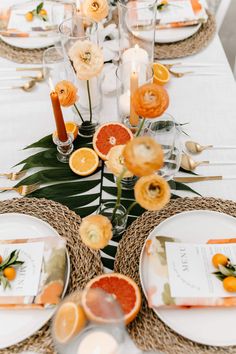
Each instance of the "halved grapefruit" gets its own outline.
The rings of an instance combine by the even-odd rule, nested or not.
[[[104,304],[102,294],[94,296],[91,290],[96,289],[100,289],[109,294],[118,302],[123,313],[123,320],[125,324],[127,324],[134,320],[138,313],[140,309],[141,305],[141,296],[140,291],[136,283],[130,278],[122,274],[118,273],[111,273],[98,276],[91,280],[87,285],[84,293],[82,297],[82,304],[85,312],[88,318],[92,321],[96,322],[105,323],[114,321],[114,319],[118,319],[117,315],[117,311],[111,303],[109,311],[108,310],[107,305]]]
[[[103,124],[98,128],[98,129],[94,135],[93,140],[93,147],[96,152],[101,159],[105,160],[107,159],[107,155],[112,147],[116,146],[117,145],[123,145],[133,138],[133,134],[132,134],[131,130],[124,125],[120,123],[116,122],[111,122]]]

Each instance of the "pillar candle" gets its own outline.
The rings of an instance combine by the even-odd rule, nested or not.
[[[57,130],[58,139],[62,142],[64,142],[68,140],[67,134],[64,121],[62,112],[59,100],[58,95],[55,91],[50,77],[49,79],[49,83],[51,88],[50,99],[51,97],[52,106],[54,114],[55,121]]]
[[[118,344],[114,337],[110,334],[106,332],[100,330],[96,330],[87,334],[81,341],[78,347],[77,354],[118,354]]]
[[[133,69],[130,78],[130,122],[131,126],[138,126],[139,120],[139,116],[135,113],[131,100],[132,95],[138,87],[138,75],[136,71],[134,70]]]

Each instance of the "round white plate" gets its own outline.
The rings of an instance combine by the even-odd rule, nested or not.
[[[236,308],[205,308],[200,309],[162,309],[154,310],[161,320],[165,323],[172,329],[181,335],[189,339],[202,344],[218,346],[228,346],[236,344],[235,328]],[[205,243],[210,239],[236,238],[236,218],[230,216],[222,213],[210,211],[199,210],[180,213],[173,216],[160,223],[149,235],[148,239],[158,235],[167,236],[177,238],[186,243]],[[147,257],[143,248],[140,258],[140,277],[143,290],[146,297],[147,281]]]
[[[177,42],[188,38],[192,36],[200,29],[201,25],[202,24],[197,24],[199,25],[185,27],[177,28],[173,28],[167,29],[157,30],[155,34],[155,42],[158,43],[168,43]]]
[[[0,349],[2,349],[15,344],[21,341],[35,333],[38,330],[51,318],[56,308],[52,309],[28,310],[8,310],[0,309]],[[41,237],[60,237],[56,230],[52,228],[49,224],[35,217],[18,213],[8,213],[6,214],[0,214],[0,239],[34,238]],[[69,282],[70,268],[69,257],[67,252],[67,269],[63,294],[64,297]]]
[[[0,37],[4,42],[12,46],[13,46],[24,49],[40,49],[48,47],[53,45],[59,42],[59,36],[58,35],[54,37],[44,38],[13,38],[1,36]]]
[[[15,28],[24,32],[28,32],[31,31],[31,27],[43,27],[45,24],[50,26],[55,24],[59,25],[65,18],[69,14],[65,14],[64,4],[63,1],[61,3],[48,0],[44,1],[44,8],[47,10],[49,22],[44,22],[41,20],[36,18],[31,22],[27,22],[24,17],[24,14],[35,9],[38,4],[42,1],[38,0],[36,1],[27,1],[22,4],[18,4],[11,7],[11,12],[8,24],[8,29]],[[0,36],[3,41],[9,45],[24,49],[36,49],[45,48],[53,45],[60,40],[59,32],[54,35],[49,37],[25,37],[27,38],[19,37],[15,38],[11,37]]]

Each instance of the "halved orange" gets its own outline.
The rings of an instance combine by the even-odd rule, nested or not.
[[[69,165],[72,171],[77,174],[83,176],[87,176],[93,173],[97,168],[99,164],[99,159],[96,153],[93,149],[89,148],[80,148],[72,153],[69,160]]]
[[[111,309],[110,314],[107,310],[107,306],[102,306],[103,302],[102,296],[91,296],[92,292],[90,294],[89,290],[100,289],[114,297],[120,306],[123,313],[123,319],[125,324],[127,324],[134,320],[138,313],[140,309],[141,305],[141,296],[140,291],[136,283],[129,277],[119,273],[111,273],[98,276],[91,280],[87,285],[84,293],[82,297],[82,304],[85,312],[87,316],[91,321],[103,323],[108,323],[114,320],[114,316],[115,312]]]
[[[74,138],[74,140],[77,138],[78,134],[78,127],[75,123],[70,121],[71,122],[65,122],[66,131],[69,135],[69,133],[73,134]],[[56,136],[57,136],[57,131],[54,131],[53,135]]]
[[[53,324],[53,329],[56,340],[61,343],[65,343],[69,341],[73,336],[78,334],[85,326],[86,322],[86,316],[82,307],[82,306],[70,301],[71,302],[66,302],[61,305],[58,310],[55,316]]]
[[[123,145],[133,138],[133,134],[132,134],[131,130],[124,125],[120,123],[116,122],[110,122],[101,125],[94,135],[93,140],[93,147],[94,149],[97,153],[100,158],[104,160],[107,160],[107,155],[112,147],[116,146],[117,145]]]
[[[167,68],[163,65],[159,63],[154,63],[153,66],[153,74],[154,72],[153,82],[160,85],[164,85],[168,82],[170,78],[170,74]]]

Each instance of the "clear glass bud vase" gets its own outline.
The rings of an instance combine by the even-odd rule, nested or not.
[[[75,122],[79,125],[79,134],[85,137],[89,137],[93,136],[99,121],[100,116],[101,100],[102,100],[100,92],[100,76],[96,73],[96,69],[91,66],[91,70],[94,70],[95,74],[91,76],[91,72],[88,72],[88,77],[86,80],[86,74],[87,66],[80,65],[80,72],[77,71],[69,55],[71,48],[75,46],[78,42],[83,45],[89,42],[98,45],[98,24],[89,18],[78,13],[76,13],[72,18],[62,22],[59,28],[65,63],[68,78],[74,83],[78,90],[78,100],[73,108]],[[87,57],[81,54],[80,49],[75,49],[78,53],[78,60],[83,60],[87,64],[91,58],[89,53],[86,52]]]
[[[106,202],[100,205],[100,206],[97,211],[98,214],[105,216],[112,222],[113,230],[113,235],[112,239],[114,240],[120,238],[125,230],[126,228],[128,217],[126,208],[122,205],[120,204],[116,210],[116,211],[114,215],[114,210],[116,206],[116,202],[115,201],[113,202]]]

